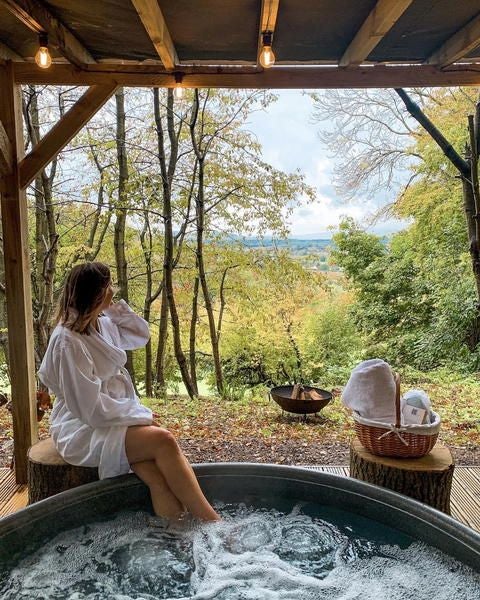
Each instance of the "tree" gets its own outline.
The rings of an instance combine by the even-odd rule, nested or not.
[[[58,253],[58,239],[56,217],[53,199],[53,188],[57,171],[58,159],[54,158],[48,172],[44,168],[35,179],[33,192],[35,205],[35,251],[33,255],[32,284],[33,298],[34,331],[36,338],[36,361],[38,366],[47,347],[51,331],[51,320],[54,301],[54,288],[56,268]],[[37,145],[40,140],[41,125],[38,101],[38,93],[35,86],[29,85],[25,90],[22,97],[23,114],[26,125],[28,144],[33,147]],[[57,97],[60,116],[64,115],[64,98],[61,91]]]
[[[434,340],[447,340],[445,325],[448,321],[452,328],[450,338],[466,341],[472,353],[478,345],[480,332],[478,314],[472,314],[471,306],[479,299],[477,224],[473,216],[476,210],[475,201],[478,194],[475,173],[479,158],[469,151],[466,159],[462,158],[457,150],[470,140],[469,146],[474,148],[478,127],[478,118],[470,117],[470,135],[465,135],[466,131],[461,122],[475,107],[475,94],[466,89],[447,89],[443,90],[412,90],[409,95],[403,90],[390,91],[386,97],[384,92],[352,92],[353,96],[360,99],[357,105],[342,100],[344,94],[339,92],[340,102],[334,95],[329,104],[325,98],[316,106],[321,110],[327,103],[329,112],[339,109],[339,123],[323,135],[333,148],[343,142],[351,145],[346,139],[350,133],[353,139],[365,141],[360,152],[352,157],[354,178],[347,178],[348,159],[340,160],[341,167],[337,172],[337,183],[346,185],[346,194],[365,191],[365,185],[371,193],[379,193],[379,182],[391,184],[392,176],[399,167],[409,171],[403,177],[403,186],[390,210],[396,215],[413,219],[409,234],[418,241],[415,250],[407,241],[407,234],[396,236],[405,246],[417,274],[416,282],[432,296],[431,305],[438,309],[425,326]],[[461,288],[466,298],[461,304],[470,324],[455,311],[460,320],[455,327],[448,315],[453,315],[449,298],[453,298],[453,281],[447,277],[442,283],[433,274],[440,271],[445,274],[439,254],[444,250],[443,263],[451,266],[451,272],[460,270],[458,265],[464,265],[465,250],[469,247],[474,279],[461,267]],[[459,200],[458,175],[461,175],[468,236],[459,233],[457,226],[463,205]],[[416,250],[422,246],[425,251],[428,237],[432,240],[430,251],[437,244],[433,259],[426,261],[426,253],[419,254]],[[417,351],[428,348],[422,333],[418,339],[412,334],[409,345],[416,343]],[[445,230],[456,236],[449,244],[437,243]],[[388,162],[384,164],[374,159],[386,149],[391,148]],[[440,216],[440,205],[451,220]],[[433,210],[439,216],[435,219],[425,213]],[[440,361],[438,354],[434,360],[430,351],[430,363]],[[444,133],[432,124],[436,119]],[[415,126],[415,120],[422,125],[423,130]],[[446,350],[446,344],[439,342],[439,347]],[[388,175],[382,180],[382,171]],[[457,266],[452,265],[453,256]],[[357,112],[350,109],[357,106]],[[431,269],[434,262],[437,269]],[[465,244],[459,249],[459,243]]]
[[[466,144],[466,159],[462,158],[455,149],[428,117],[403,89],[395,89],[397,93],[403,101],[408,112],[428,133],[440,148],[448,160],[455,168],[462,183],[463,199],[467,228],[472,269],[475,279],[477,295],[477,313],[472,323],[472,331],[470,336],[471,344],[471,350],[475,349],[480,340],[480,190],[478,172],[478,167],[480,147],[480,98],[477,102],[474,116],[468,115],[468,140]]]

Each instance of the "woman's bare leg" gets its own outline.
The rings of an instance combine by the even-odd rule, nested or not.
[[[132,426],[127,429],[125,444],[126,454],[131,465],[153,460],[165,480],[166,484],[172,493],[187,509],[192,515],[206,521],[218,520],[219,516],[207,501],[189,464],[171,433],[166,430],[156,426]]]
[[[154,460],[133,463],[131,467],[137,476],[149,487],[154,511],[156,515],[173,519],[178,519],[186,509],[172,492],[168,486],[162,474],[157,467]]]

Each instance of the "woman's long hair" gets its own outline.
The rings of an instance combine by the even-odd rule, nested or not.
[[[56,322],[62,324],[73,331],[83,334],[89,334],[89,328],[95,313],[104,300],[106,291],[111,281],[110,270],[108,266],[99,262],[89,262],[74,266],[67,277],[57,311]]]

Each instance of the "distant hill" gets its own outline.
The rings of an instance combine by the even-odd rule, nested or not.
[[[290,249],[293,254],[316,253],[328,251],[332,247],[333,243],[331,239],[306,239],[290,238],[286,239],[256,238],[245,238],[237,240],[245,246],[251,248],[264,248],[268,249],[273,247]]]

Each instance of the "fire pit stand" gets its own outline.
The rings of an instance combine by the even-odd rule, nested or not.
[[[294,385],[287,385],[285,386],[278,386],[271,389],[270,394],[271,398],[281,407],[283,411],[296,414],[303,415],[305,421],[307,414],[316,414],[332,400],[332,394],[325,390],[319,388],[303,385],[303,392],[307,392],[315,391],[322,399],[299,399],[291,398]]]

